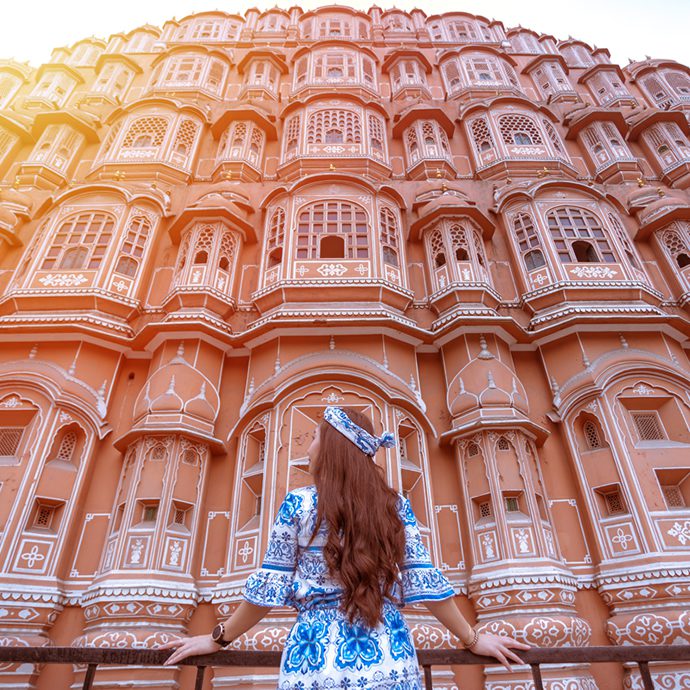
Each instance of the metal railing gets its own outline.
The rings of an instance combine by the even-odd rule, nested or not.
[[[540,664],[569,664],[616,662],[620,663],[633,662],[638,664],[644,690],[655,690],[648,663],[662,661],[671,662],[690,661],[690,645],[634,646],[610,646],[535,648],[525,651],[514,650],[531,669],[535,690],[544,690]],[[103,664],[114,665],[160,666],[172,654],[172,650],[117,648],[46,647],[0,647],[0,663],[30,663],[37,664],[66,663],[87,665],[82,690],[92,690],[97,666]],[[212,654],[189,657],[175,665],[197,666],[194,690],[202,690],[206,669],[211,666],[221,666],[279,668],[282,653],[278,651],[229,651],[223,650]],[[494,665],[498,662],[491,657],[476,655],[466,650],[449,649],[445,650],[417,650],[418,659],[423,669],[426,690],[432,690],[432,665]]]

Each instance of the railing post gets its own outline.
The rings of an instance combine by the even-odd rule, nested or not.
[[[206,666],[198,666],[197,669],[196,679],[194,688],[197,690],[202,690],[203,683],[205,670]]]
[[[643,685],[644,690],[654,690],[654,686],[649,668],[647,661],[639,661],[638,664],[640,669],[640,673]]]
[[[544,690],[543,681],[539,664],[533,664],[530,664],[534,682],[535,690]]]
[[[88,664],[82,688],[82,690],[92,690],[92,686],[97,666],[96,662]]]
[[[424,672],[424,676],[425,690],[433,690],[431,670],[431,665],[424,665],[423,668]]]

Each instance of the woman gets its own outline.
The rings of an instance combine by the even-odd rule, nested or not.
[[[234,613],[210,633],[162,644],[160,649],[176,649],[164,664],[171,665],[189,656],[214,652],[224,647],[260,621],[275,606],[293,606],[299,615],[288,635],[282,655],[278,688],[282,690],[310,688],[396,688],[411,690],[422,688],[419,667],[410,632],[399,608],[418,600],[468,648],[478,654],[493,656],[511,670],[510,661],[523,663],[512,649],[529,649],[528,645],[509,637],[475,632],[458,610],[449,581],[431,562],[409,501],[389,487],[373,457],[379,446],[392,447],[396,442],[390,432],[376,438],[370,419],[353,408],[328,406],[307,452],[315,485],[290,491],[279,508],[261,569],[247,578],[241,603]]]

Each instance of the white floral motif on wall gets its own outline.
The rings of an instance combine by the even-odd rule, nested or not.
[[[341,264],[322,264],[317,270],[323,277],[330,276],[336,276],[340,277],[347,271],[346,267]]]
[[[578,278],[612,278],[618,274],[619,272],[605,266],[575,266],[570,269],[570,272]]]
[[[51,274],[39,278],[39,282],[48,287],[71,287],[80,285],[87,281],[87,278],[82,274],[76,274],[72,273],[70,274],[59,274],[55,275]]]
[[[686,520],[682,525],[680,522],[675,522],[672,527],[667,533],[671,536],[677,538],[681,545],[685,545],[687,541],[690,542],[690,520]]]

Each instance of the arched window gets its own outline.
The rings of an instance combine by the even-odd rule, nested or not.
[[[274,211],[269,223],[267,246],[267,267],[270,268],[280,265],[282,261],[285,231],[285,212],[283,208],[279,207]]]
[[[296,259],[311,259],[332,258],[357,259],[369,257],[369,241],[367,216],[363,208],[350,202],[333,200],[311,204],[299,212],[296,237],[297,242]]]
[[[217,162],[232,160],[244,160],[250,163],[255,167],[260,168],[265,140],[265,133],[252,122],[244,121],[237,121],[232,123],[224,133],[219,148]]]
[[[540,92],[544,98],[557,95],[564,92],[573,92],[573,88],[568,79],[560,63],[554,60],[553,62],[543,63],[532,72],[531,75]]]
[[[666,81],[668,84],[675,92],[678,96],[683,97],[690,95],[690,78],[687,74],[682,72],[671,71],[665,73]]]
[[[664,171],[672,168],[680,163],[690,161],[690,145],[680,127],[674,122],[657,122],[642,132],[642,138],[654,152]]]
[[[120,255],[114,271],[131,277],[135,276],[141,261],[151,227],[150,222],[144,217],[135,217],[131,221],[128,227],[127,232],[120,250]]]
[[[663,83],[661,79],[656,76],[648,76],[641,79],[641,83],[644,87],[651,98],[652,102],[661,109],[667,109],[673,103],[674,99],[672,94],[667,84]]]
[[[398,231],[396,217],[392,210],[384,206],[380,211],[379,217],[380,235],[383,263],[399,269]]]
[[[137,118],[137,119],[131,122],[125,134],[121,147],[121,153],[124,158],[136,158],[138,150],[142,152],[152,149],[161,147],[168,127],[168,121],[165,117],[151,116]]]
[[[530,146],[543,144],[542,136],[536,123],[530,118],[526,116],[517,114],[499,116],[499,127],[504,143],[508,145],[525,145]]]
[[[481,162],[492,159],[495,155],[495,145],[489,124],[486,117],[479,117],[472,121],[470,125],[470,132],[475,149]]]
[[[94,270],[98,269],[112,239],[114,226],[114,218],[107,214],[95,211],[77,214],[63,220],[55,233],[50,246],[41,265],[41,270]]]
[[[551,236],[561,263],[576,262],[583,262],[587,263],[600,262],[614,263],[616,259],[607,239],[605,231],[599,219],[590,212],[575,207],[561,207],[550,211],[547,215],[547,221]]]
[[[527,271],[535,270],[545,265],[545,260],[540,238],[530,216],[525,213],[518,213],[513,221],[513,227],[523,261]]]
[[[631,266],[639,271],[641,267],[631,240],[621,222],[618,218],[611,213],[608,213],[608,219],[610,224],[614,231],[615,235],[623,249],[623,250],[628,261]]]
[[[204,285],[228,294],[232,286],[231,278],[238,247],[238,243],[234,234],[221,223],[198,223],[185,233],[180,249],[174,282],[175,286]]]
[[[307,144],[342,143],[353,143],[360,144],[362,140],[361,120],[358,113],[348,110],[320,110],[310,116],[307,127]]]
[[[481,236],[471,222],[467,220],[442,220],[429,235],[427,246],[430,258],[431,271],[434,279],[434,289],[439,290],[445,288],[449,282],[469,282],[473,281],[490,282],[487,261]]]
[[[300,146],[301,115],[298,114],[294,115],[287,121],[285,129],[285,160],[289,160],[299,154]]]
[[[677,266],[682,269],[690,266],[690,236],[687,228],[684,224],[675,226],[662,232],[659,237],[661,243]]]

